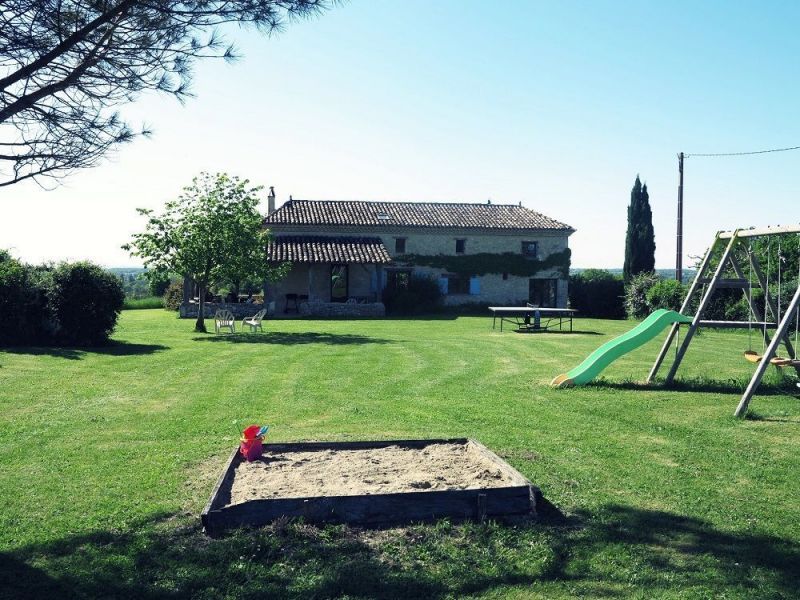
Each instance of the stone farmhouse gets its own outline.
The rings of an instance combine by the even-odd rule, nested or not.
[[[275,238],[267,249],[268,261],[293,263],[286,279],[265,285],[265,302],[278,313],[293,313],[323,316],[341,315],[358,316],[383,314],[382,293],[386,287],[404,286],[412,276],[435,277],[448,305],[470,304],[518,305],[530,302],[546,307],[566,307],[569,263],[568,237],[575,231],[571,226],[519,205],[451,203],[289,200],[276,210],[274,191],[269,195],[269,211],[264,222]]]

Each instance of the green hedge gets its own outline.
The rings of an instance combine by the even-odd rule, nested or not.
[[[87,262],[62,263],[52,273],[50,290],[48,290],[48,305],[56,324],[56,337],[59,342],[72,345],[97,345],[107,341],[114,328],[125,299],[124,292],[118,278],[100,267]]]
[[[52,326],[47,307],[46,289],[43,274],[12,258],[7,252],[0,250],[0,313],[3,319],[3,324],[0,328],[0,346],[23,345],[36,343],[48,337]]]
[[[7,252],[0,251],[0,312],[3,316],[4,325],[0,330],[0,344],[7,346],[46,345],[98,345],[107,341],[115,326],[124,300],[124,292],[118,277],[91,263],[64,263],[55,267],[33,267],[11,258]]]
[[[569,287],[570,306],[578,310],[581,316],[596,318],[621,319],[625,317],[624,297],[625,293],[624,283],[621,277],[604,270],[596,269],[588,269],[571,277]]]

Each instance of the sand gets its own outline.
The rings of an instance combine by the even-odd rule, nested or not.
[[[261,499],[324,496],[337,496],[502,487],[515,484],[510,476],[468,444],[432,444],[420,449],[399,447],[395,445],[376,449],[350,450],[328,450],[301,452],[265,453],[261,460],[249,463],[243,462],[236,468],[231,490],[231,505],[255,499]]]

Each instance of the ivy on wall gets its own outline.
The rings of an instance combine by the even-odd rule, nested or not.
[[[451,273],[468,276],[479,276],[491,273],[494,274],[507,273],[514,276],[531,277],[543,271],[558,270],[564,278],[569,276],[571,252],[569,248],[559,252],[553,253],[541,260],[510,252],[504,253],[481,253],[461,255],[428,255],[406,254],[395,257],[396,262],[412,265],[443,269]]]

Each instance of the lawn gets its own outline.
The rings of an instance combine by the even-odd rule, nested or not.
[[[800,582],[800,409],[793,374],[784,381],[773,371],[746,421],[731,416],[753,367],[743,359],[747,334],[705,332],[693,342],[675,389],[645,388],[634,383],[645,377],[660,342],[654,341],[613,365],[599,384],[572,390],[553,390],[547,385],[552,377],[572,367],[599,344],[633,326],[628,322],[576,320],[580,333],[525,335],[491,330],[490,317],[336,321],[266,321],[264,334],[197,335],[191,324],[162,310],[124,311],[112,346],[101,349],[0,349],[0,596],[20,597],[235,598],[509,597],[796,597]],[[549,503],[538,521],[474,524],[441,523],[375,531],[289,522],[209,541],[199,530],[199,515],[226,456],[237,442],[239,429],[252,422],[271,424],[271,441],[472,436],[482,441],[538,485]]]

